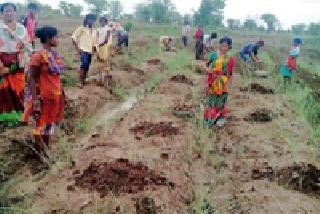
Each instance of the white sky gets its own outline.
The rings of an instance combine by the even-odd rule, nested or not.
[[[243,20],[249,16],[254,18],[261,14],[268,12],[274,14],[278,17],[284,28],[288,28],[293,24],[304,22],[302,23],[319,22],[320,20],[320,0],[226,0],[225,17],[228,18],[237,18]],[[197,9],[200,4],[200,0],[172,0],[175,4],[179,12],[183,14],[186,13],[190,13],[192,9]],[[126,12],[128,13],[132,13],[134,9],[135,4],[145,2],[145,0],[121,0]],[[49,4],[56,8],[60,1],[61,0],[39,0],[45,4]],[[83,2],[83,0],[66,0],[69,2],[76,3]],[[16,2],[22,2],[25,0],[10,0]],[[4,0],[0,0],[1,2]]]

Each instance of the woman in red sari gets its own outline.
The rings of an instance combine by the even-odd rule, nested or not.
[[[64,94],[61,82],[60,76],[64,69],[64,64],[60,55],[53,47],[57,47],[59,42],[57,29],[52,27],[44,27],[37,30],[36,35],[40,40],[43,45],[41,49],[32,54],[30,60],[30,75],[28,79],[30,97],[23,118],[26,122],[31,114],[36,122],[35,128],[33,132],[36,144],[36,149],[41,153],[45,151],[45,149],[49,142],[49,136],[53,134],[54,124],[63,119],[64,101]]]

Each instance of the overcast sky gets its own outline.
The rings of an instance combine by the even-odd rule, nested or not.
[[[226,0],[225,17],[228,18],[237,18],[243,20],[249,16],[254,18],[259,16],[261,14],[269,12],[276,15],[279,19],[285,28],[289,28],[292,24],[301,23],[320,22],[320,0]],[[190,13],[192,9],[197,9],[200,4],[200,0],[171,0],[176,6],[179,12],[183,14],[186,13]],[[128,13],[132,13],[134,9],[135,4],[145,2],[145,0],[121,0],[126,12]],[[40,0],[41,2],[52,5],[54,8],[58,5],[60,0]],[[66,0],[69,2],[75,3],[79,2],[83,2],[83,0]],[[25,0],[10,0],[16,2],[22,2]]]

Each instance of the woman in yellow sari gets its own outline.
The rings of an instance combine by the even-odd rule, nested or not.
[[[228,96],[228,84],[232,76],[232,71],[235,64],[235,59],[227,54],[232,47],[232,39],[229,37],[224,37],[220,39],[220,47],[218,52],[212,52],[208,63],[210,67],[206,86],[206,100],[204,115],[204,120],[207,125],[212,126],[222,126],[225,124],[225,120],[227,113],[226,103]]]

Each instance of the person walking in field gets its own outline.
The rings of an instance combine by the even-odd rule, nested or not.
[[[264,46],[265,44],[263,40],[259,40],[254,44],[249,44],[244,46],[240,52],[240,57],[243,61],[245,63],[256,62],[260,62],[260,60],[258,56],[258,52],[260,48]]]
[[[190,24],[189,26],[188,22],[185,22],[183,27],[182,28],[182,41],[185,47],[189,46],[188,45],[188,42],[190,34]]]
[[[83,89],[85,82],[85,81],[88,76],[88,71],[89,71],[92,59],[92,55],[95,50],[96,44],[96,39],[97,33],[93,26],[96,20],[96,15],[92,14],[87,14],[84,20],[83,26],[78,27],[72,36],[72,39],[74,46],[80,57],[81,64],[80,66],[78,87],[82,89]]]
[[[233,73],[233,68],[235,64],[235,59],[227,53],[232,49],[232,39],[226,36],[220,39],[220,44],[219,51],[212,52],[208,64],[210,68],[207,71],[208,76],[206,86],[206,90],[205,92],[206,96],[205,100],[204,121],[206,125],[211,126],[216,126],[221,127],[225,125],[225,121],[227,114],[227,109],[226,104],[228,96],[228,85],[231,80]]]
[[[28,56],[32,48],[29,42],[28,34],[24,26],[17,22],[16,19],[17,8],[15,4],[11,3],[4,3],[0,6],[0,10],[4,20],[0,24],[0,124],[6,126],[13,126],[21,123],[21,117],[24,107],[25,68],[26,64],[28,60]]]
[[[198,26],[198,29],[195,34],[195,52],[196,60],[199,60],[203,58],[204,45],[203,43],[204,39],[204,35],[203,28],[202,26]]]
[[[99,21],[101,26],[98,30],[97,33],[97,53],[98,67],[100,79],[102,86],[104,83],[104,73],[107,73],[108,76],[111,69],[110,65],[112,38],[112,30],[108,25],[108,19],[105,17],[101,17]]]
[[[298,37],[295,37],[293,41],[293,45],[290,49],[289,52],[289,56],[284,64],[282,64],[280,68],[280,72],[284,79],[284,83],[287,84],[287,83],[291,83],[291,80],[297,68],[297,59],[300,54],[300,46],[302,43],[302,39]]]
[[[63,121],[64,103],[64,93],[61,81],[61,75],[64,70],[64,63],[60,54],[55,49],[58,45],[59,41],[57,28],[48,26],[38,29],[36,32],[36,37],[40,39],[41,44],[42,42],[43,47],[33,53],[30,59],[30,74],[28,78],[28,88],[30,96],[27,99],[27,104],[23,116],[23,121],[28,122],[31,115],[35,121],[35,126],[33,132],[35,143],[35,148],[38,153],[45,155],[45,148],[48,146],[50,137],[53,133],[55,124],[59,121]]]
[[[38,23],[37,22],[36,15],[38,11],[38,7],[36,3],[29,3],[28,6],[28,11],[26,15],[22,17],[20,22],[24,25],[27,30],[30,41],[31,45],[32,43],[33,48],[35,48],[35,39],[36,41],[35,31],[37,27]]]

